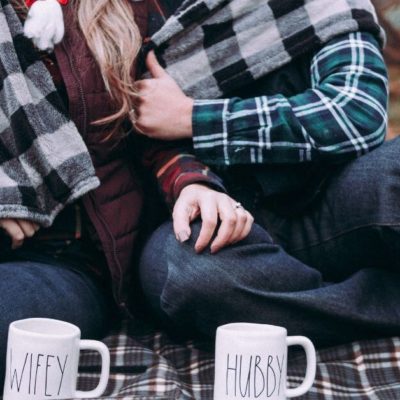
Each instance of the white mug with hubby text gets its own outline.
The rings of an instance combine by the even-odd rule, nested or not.
[[[16,321],[10,324],[8,336],[5,383],[4,387],[3,400],[35,400],[52,399],[91,398],[100,397],[103,393],[108,382],[110,363],[110,356],[108,348],[102,342],[91,340],[80,340],[80,329],[76,326],[66,322],[52,319],[34,318]],[[101,375],[98,387],[91,391],[76,391],[80,350],[94,350],[100,353],[102,361]]]
[[[287,337],[287,332],[285,328],[271,325],[247,323],[233,323],[221,326],[217,330],[215,356],[214,400],[232,400],[241,399],[254,400],[264,398],[271,400],[282,400],[303,395],[310,389],[315,378],[316,366],[316,356],[314,346],[308,338],[301,336]],[[299,386],[293,389],[287,389],[287,360],[288,348],[292,345],[299,345],[303,347],[306,353],[307,365],[304,382]]]

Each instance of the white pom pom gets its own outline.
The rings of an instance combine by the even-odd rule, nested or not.
[[[60,43],[64,35],[64,25],[62,9],[57,0],[41,0],[35,2],[30,9],[24,26],[24,35],[32,40],[36,47],[41,50],[45,50],[49,51],[53,50],[55,44]]]

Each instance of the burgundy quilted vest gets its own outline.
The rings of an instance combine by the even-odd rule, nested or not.
[[[64,9],[66,32],[63,42],[55,48],[57,60],[68,94],[70,115],[84,139],[92,158],[97,175],[101,182],[101,186],[82,198],[86,211],[96,230],[106,257],[113,283],[114,296],[122,310],[126,310],[127,300],[133,265],[132,259],[135,241],[138,233],[138,225],[143,203],[143,196],[138,177],[130,160],[125,141],[109,140],[101,142],[107,132],[107,127],[93,125],[92,122],[113,113],[112,101],[104,86],[100,71],[78,28],[70,8],[67,5]],[[134,14],[143,38],[147,29],[147,8],[146,1],[135,1],[131,1]]]

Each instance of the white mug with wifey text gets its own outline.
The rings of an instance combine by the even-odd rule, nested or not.
[[[108,382],[110,363],[110,356],[108,348],[101,342],[92,340],[80,340],[80,329],[75,325],[59,320],[40,318],[32,318],[14,322],[10,324],[8,336],[5,386],[4,384],[3,400],[35,400],[52,399],[91,398],[100,397],[103,393]],[[79,354],[81,349],[98,351],[101,355],[102,363],[100,382],[93,391],[76,391],[78,372]]]
[[[287,337],[287,332],[285,328],[271,325],[247,323],[234,323],[221,326],[217,329],[216,341],[215,364],[214,400],[233,400],[242,399],[253,400],[264,398],[271,400],[282,400],[303,395],[310,389],[315,378],[316,366],[316,356],[314,346],[308,338],[301,336]],[[287,360],[288,348],[292,345],[299,345],[303,347],[306,353],[307,365],[304,382],[298,387],[293,389],[287,389]]]

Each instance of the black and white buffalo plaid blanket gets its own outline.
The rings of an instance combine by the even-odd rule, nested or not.
[[[384,35],[376,21],[374,10],[369,0],[308,0],[304,1],[258,0],[185,0],[176,13],[168,19],[162,28],[154,34],[148,48],[155,48],[170,72],[187,94],[197,98],[215,98],[250,83],[293,59],[298,55],[315,47],[342,33],[360,30],[372,32],[384,40]],[[81,137],[65,112],[48,71],[38,59],[31,42],[23,37],[21,24],[8,0],[0,0],[0,217],[23,218],[32,220],[44,226],[50,226],[56,215],[63,207],[96,187],[99,183],[86,148]]]
[[[154,49],[159,59],[187,95],[199,99],[213,99],[229,93],[233,90],[250,84],[259,78],[287,63],[305,52],[315,50],[335,36],[355,31],[368,31],[379,37],[381,43],[384,43],[384,33],[377,23],[374,8],[369,0],[307,0],[303,1],[291,0],[185,0],[180,7],[152,37],[147,49]]]
[[[214,371],[213,350],[213,343],[197,342],[176,342],[164,334],[154,330],[144,331],[136,320],[125,324],[121,330],[111,335],[104,340],[111,352],[111,377],[103,400],[119,399],[124,400],[138,399],[167,400],[212,400]],[[400,337],[358,342],[320,350],[317,356],[318,365],[316,379],[312,388],[307,394],[297,398],[301,400],[337,400],[341,399],[368,400],[400,400]],[[89,352],[81,356],[79,388],[83,390],[89,390],[96,386],[99,378],[100,364],[96,354]],[[300,352],[289,355],[289,385],[294,387],[300,385],[304,377],[305,365],[305,356]]]
[[[46,227],[50,225],[59,211],[68,203],[73,201],[99,185],[90,157],[82,138],[74,125],[68,117],[54,86],[52,79],[45,66],[40,62],[31,42],[23,36],[23,28],[8,0],[0,0],[0,218],[23,218],[32,220]]]

